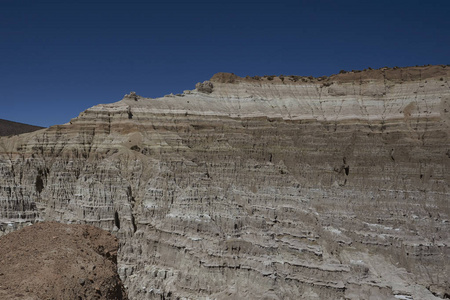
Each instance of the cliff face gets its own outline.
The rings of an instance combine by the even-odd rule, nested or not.
[[[3,232],[9,232],[27,223],[42,220],[91,224],[116,233],[122,244],[118,259],[119,272],[131,299],[158,298],[174,299],[178,297],[222,299],[238,298],[293,299],[357,299],[373,297],[408,299],[430,299],[450,296],[449,246],[450,152],[450,67],[431,66],[346,73],[326,78],[312,79],[297,77],[240,78],[231,74],[216,74],[210,81],[198,84],[195,90],[156,99],[143,98],[132,93],[115,103],[92,107],[67,124],[23,135],[0,139],[0,219]]]

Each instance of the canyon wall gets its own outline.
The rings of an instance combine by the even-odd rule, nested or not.
[[[120,239],[119,272],[131,299],[388,299],[437,299],[450,297],[449,243],[450,159],[450,66],[430,66],[350,72],[329,77],[311,78],[292,76],[241,78],[233,74],[219,73],[190,91],[155,99],[141,97],[132,92],[118,102],[93,106],[68,123],[29,133],[0,139],[0,228],[3,234],[40,220],[90,224],[111,231]]]

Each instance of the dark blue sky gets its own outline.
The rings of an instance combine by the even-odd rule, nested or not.
[[[209,79],[215,72],[232,72],[241,76],[290,74],[321,76],[337,73],[341,70],[432,64],[450,64],[450,1],[336,1],[248,1],[118,1],[80,0],[76,1],[0,0],[0,118],[42,126],[66,123],[82,111],[96,104],[119,101],[124,94],[132,90],[145,97],[157,97],[194,88],[195,83]]]

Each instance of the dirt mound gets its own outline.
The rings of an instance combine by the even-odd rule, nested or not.
[[[119,299],[127,299],[120,279],[117,273],[116,256],[118,248],[118,240],[109,233],[89,225],[68,225],[52,222],[45,222],[36,224],[6,235],[0,238],[0,299]]]
[[[24,133],[31,132],[41,129],[45,128],[43,127],[35,126],[16,122],[0,119],[0,136],[6,136]]]

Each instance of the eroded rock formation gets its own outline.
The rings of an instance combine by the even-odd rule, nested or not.
[[[19,136],[0,139],[0,216],[4,233],[36,220],[87,223],[112,231],[120,238],[119,271],[131,299],[165,298],[256,299],[362,299],[367,298],[430,299],[450,297],[449,271],[450,119],[449,66],[429,66],[351,72],[328,77],[314,78],[291,76],[241,78],[233,74],[219,73],[195,90],[156,99],[144,98],[131,93],[119,102],[92,107],[67,124]]]

